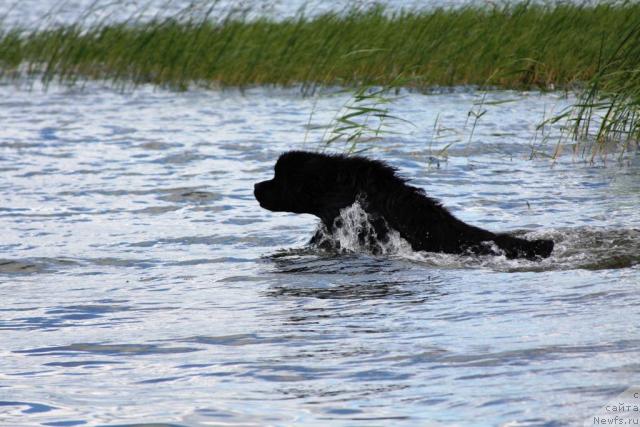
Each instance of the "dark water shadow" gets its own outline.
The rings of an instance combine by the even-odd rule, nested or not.
[[[133,323],[140,320],[134,319],[132,312],[138,310],[134,306],[111,300],[101,300],[91,304],[81,304],[65,306],[50,307],[45,309],[43,315],[21,317],[17,316],[10,319],[0,319],[0,330],[54,330],[64,328],[84,327],[90,324],[96,327],[105,327],[125,323]],[[16,311],[7,309],[3,311]]]
[[[65,268],[74,267],[79,264],[75,261],[70,259],[58,258],[26,258],[22,259],[0,259],[0,275],[22,275],[48,273],[54,272]]]
[[[337,254],[306,247],[307,248],[284,250],[263,258],[267,262],[272,266],[272,284],[264,294],[275,299],[284,297],[347,300],[360,300],[393,299],[408,302],[421,302],[440,297],[446,293],[439,288],[444,281],[442,272],[426,270],[418,264],[397,258],[359,254]]]
[[[555,239],[557,250],[555,257],[563,261],[565,266],[590,270],[617,269],[629,268],[640,264],[640,229],[633,228],[628,229],[581,227],[579,228],[558,230],[551,233],[551,237]]]
[[[201,350],[193,347],[168,347],[155,344],[136,344],[132,343],[116,344],[88,343],[76,343],[71,345],[37,348],[13,351],[14,353],[32,356],[73,356],[83,354],[110,356],[134,356],[160,354],[169,354],[188,353]]]
[[[49,412],[58,408],[40,403],[31,402],[13,401],[0,401],[0,407],[16,407],[21,408],[21,412],[24,414],[31,414]]]

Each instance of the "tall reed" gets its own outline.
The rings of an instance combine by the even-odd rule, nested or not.
[[[566,4],[552,6],[523,3],[513,6],[489,7],[469,7],[420,11],[389,11],[380,7],[307,17],[302,14],[278,22],[265,18],[247,19],[245,14],[232,13],[227,16],[217,16],[214,8],[196,15],[187,13],[171,18],[145,21],[134,19],[118,23],[95,23],[86,28],[82,23],[33,31],[17,29],[0,30],[0,68],[5,76],[36,74],[46,81],[58,80],[67,82],[82,78],[106,79],[121,84],[152,83],[180,88],[189,85],[304,85],[310,89],[315,85],[387,85],[400,74],[409,78],[413,86],[420,89],[456,85],[489,85],[507,88],[566,88],[593,78],[599,72],[598,59],[612,56],[624,37],[640,19],[640,4],[632,3],[586,6]],[[627,65],[637,65],[639,58],[632,58]]]
[[[419,90],[445,86],[468,85],[503,88],[580,90],[579,103],[553,120],[569,120],[574,137],[583,138],[595,129],[596,147],[603,147],[607,141],[624,141],[626,148],[640,137],[640,2],[617,2],[593,4],[521,4],[417,11],[392,11],[377,7],[307,17],[303,13],[278,21],[260,16],[249,19],[246,11],[233,11],[221,15],[214,0],[171,17],[142,20],[142,13],[122,22],[95,21],[35,29],[22,29],[0,22],[0,78],[35,77],[47,83],[54,81],[73,83],[80,79],[102,79],[120,87],[148,83],[180,89],[192,86],[300,85],[307,92],[317,87],[335,85],[360,88],[393,86],[398,76],[403,76],[406,86]]]
[[[623,33],[620,41],[613,51],[603,54],[595,74],[587,82],[586,86],[579,94],[578,101],[563,112],[550,119],[550,122],[564,122],[572,137],[577,142],[574,146],[583,155],[587,154],[593,159],[598,155],[607,155],[607,151],[613,147],[620,157],[627,151],[639,145],[640,136],[640,20],[636,20],[635,25]]]

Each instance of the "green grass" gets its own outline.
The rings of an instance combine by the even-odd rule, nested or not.
[[[588,81],[586,87],[579,92],[578,101],[566,111],[552,118],[552,122],[565,121],[571,136],[577,142],[573,145],[582,155],[589,154],[592,160],[599,154],[604,155],[613,147],[613,151],[617,151],[620,158],[634,146],[639,147],[640,140],[640,20],[636,25],[621,34],[621,39],[613,51],[603,54],[596,73]]]
[[[332,85],[363,87],[375,85],[385,87],[401,79],[405,85],[420,90],[443,86],[467,85],[520,89],[582,89],[579,103],[561,117],[571,121],[576,136],[583,134],[590,121],[604,115],[598,138],[640,136],[638,121],[640,102],[640,3],[525,5],[393,12],[378,8],[326,14],[309,18],[303,16],[277,21],[264,18],[249,20],[242,15],[214,16],[213,9],[196,17],[185,12],[174,18],[144,22],[135,17],[126,22],[115,24],[74,25],[30,31],[0,25],[0,74],[4,79],[36,77],[47,83],[54,81],[72,83],[82,79],[102,79],[120,87],[148,83],[180,89],[195,85],[207,87],[261,85],[299,85],[305,90]]]
[[[47,80],[73,81],[78,78],[97,78],[129,83],[152,83],[177,87],[193,84],[238,86],[267,84],[280,85],[334,85],[387,84],[401,74],[419,88],[458,85],[489,85],[508,88],[565,87],[588,80],[597,75],[600,58],[611,56],[625,35],[640,22],[640,4],[613,5],[605,4],[593,7],[570,5],[546,6],[523,5],[495,8],[473,8],[392,13],[379,8],[306,18],[302,16],[277,22],[265,19],[248,20],[236,15],[195,17],[184,15],[174,19],[141,23],[133,21],[87,28],[77,25],[33,32],[16,29],[0,31],[0,66],[5,77],[35,73]]]

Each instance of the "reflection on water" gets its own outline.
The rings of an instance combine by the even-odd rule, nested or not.
[[[480,5],[485,5],[481,0],[385,0],[381,1],[365,0],[352,1],[344,0],[334,0],[330,2],[318,0],[245,0],[241,2],[228,0],[203,0],[196,2],[192,0],[118,0],[114,1],[102,0],[21,0],[0,3],[0,17],[4,18],[3,23],[10,26],[37,27],[75,23],[80,23],[85,25],[127,21],[132,19],[145,20],[178,16],[182,14],[189,14],[198,18],[208,15],[213,19],[222,19],[232,14],[239,16],[246,15],[250,18],[263,17],[274,19],[292,18],[303,11],[306,16],[315,15],[332,11],[347,10],[354,7],[367,8],[382,4],[392,10],[406,9],[419,10],[424,8],[445,7],[457,7],[474,3]]]
[[[490,229],[557,241],[553,256],[540,262],[396,251],[380,257],[360,252],[332,253],[307,246],[318,224],[311,216],[274,213],[260,209],[252,194],[253,183],[269,178],[278,155],[289,148],[313,148],[323,131],[312,126],[306,145],[303,134],[315,101],[299,97],[298,91],[251,89],[244,95],[233,91],[172,93],[145,88],[123,95],[92,83],[83,90],[52,87],[47,93],[0,85],[0,230],[0,420],[7,425],[120,425],[157,422],[169,425],[422,425],[428,423],[555,425],[580,423],[620,390],[637,382],[640,339],[633,322],[640,312],[639,163],[634,157],[623,165],[589,166],[565,157],[552,166],[546,161],[529,161],[534,129],[543,114],[568,102],[555,94],[493,93],[489,98],[520,100],[493,106],[477,125],[470,145],[467,114],[477,95],[467,90],[431,95],[406,94],[393,113],[416,123],[376,144],[368,155],[386,160],[465,221]],[[318,99],[312,125],[327,123],[345,98],[338,94]],[[429,160],[449,143],[448,159]],[[435,119],[452,131],[433,135]]]

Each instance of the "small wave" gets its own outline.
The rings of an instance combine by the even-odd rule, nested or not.
[[[65,267],[74,266],[78,264],[74,260],[58,258],[27,258],[23,259],[0,259],[0,274],[32,274],[53,272]]]
[[[627,268],[640,264],[640,229],[601,228],[591,227],[578,227],[580,228],[550,230],[544,234],[556,242],[553,257],[563,269],[570,268],[578,268],[592,270]]]
[[[34,402],[12,401],[0,401],[0,407],[3,407],[3,412],[7,414],[12,412],[24,415],[41,413],[50,412],[58,408],[48,405],[41,403]]]
[[[50,274],[77,268],[90,266],[107,267],[123,267],[140,268],[144,269],[162,264],[163,260],[159,259],[145,258],[119,258],[109,257],[87,258],[57,258],[35,257],[32,258],[0,259],[0,275],[14,276],[15,275],[27,275]],[[173,264],[173,261],[169,261],[168,264]]]
[[[170,354],[187,353],[199,351],[199,348],[189,347],[168,347],[155,344],[132,344],[128,343],[124,344],[92,343],[77,343],[68,345],[49,347],[36,348],[14,351],[14,353],[38,356],[72,356],[76,354],[85,354],[108,355],[116,356],[121,355],[132,356],[139,355],[162,354]]]
[[[439,268],[484,268],[505,272],[563,270],[580,269],[595,270],[629,268],[640,264],[640,229],[621,229],[584,227],[527,232],[522,230],[513,232],[516,236],[527,239],[551,239],[556,243],[551,257],[542,260],[508,259],[503,255],[480,255],[419,252],[413,250],[408,242],[396,231],[387,227],[384,239],[379,237],[379,225],[374,224],[375,219],[364,210],[360,202],[356,201],[353,205],[341,210],[332,231],[320,223],[312,242],[312,248],[326,252],[342,254],[354,254],[381,255],[404,259]]]

